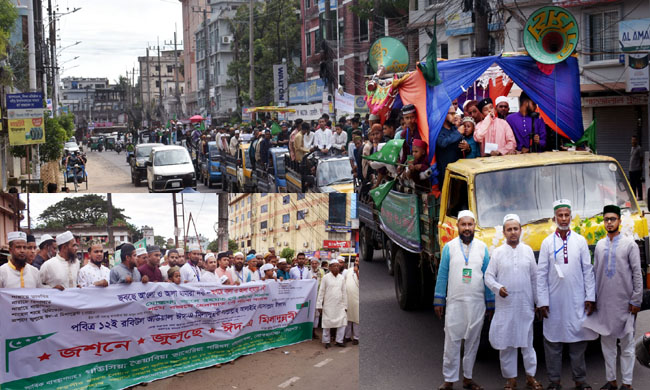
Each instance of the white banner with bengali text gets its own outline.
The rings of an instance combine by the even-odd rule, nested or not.
[[[315,279],[283,282],[257,282],[241,286],[219,286],[207,283],[176,285],[172,283],[136,283],[60,291],[53,289],[0,289],[0,324],[2,368],[3,372],[0,389],[82,389],[89,388],[118,389],[233,360],[240,356],[292,344],[311,339],[317,289]]]

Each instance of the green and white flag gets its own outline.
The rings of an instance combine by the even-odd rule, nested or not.
[[[395,184],[395,180],[393,180],[378,186],[370,191],[370,194],[377,208],[380,208],[383,201],[386,196]]]
[[[382,148],[377,152],[369,156],[363,156],[363,158],[368,160],[373,161],[394,165],[396,164],[399,158],[400,151],[402,150],[403,144],[406,140],[400,139],[387,141]]]

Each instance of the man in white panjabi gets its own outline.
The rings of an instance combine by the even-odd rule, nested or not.
[[[35,267],[27,263],[27,235],[23,232],[18,231],[7,233],[7,240],[11,257],[8,262],[0,266],[0,288],[40,288],[39,270]]]
[[[78,273],[80,268],[80,264],[77,258],[77,250],[78,246],[75,238],[69,230],[56,236],[56,242],[59,253],[53,258],[47,261],[41,266],[39,274],[41,282],[44,288],[55,288],[62,291],[66,288],[77,287]]]
[[[353,270],[350,270],[345,277],[346,286],[346,290],[348,298],[348,310],[347,315],[348,323],[346,328],[345,337],[351,340],[353,345],[359,345],[359,318],[360,320],[359,311],[359,261],[358,257],[355,261]]]
[[[582,326],[585,319],[592,314],[595,308],[595,286],[593,269],[587,241],[584,237],[570,230],[572,214],[570,200],[562,199],[554,202],[554,220],[558,229],[543,240],[540,249],[537,270],[537,299],[539,310],[543,318],[543,329],[546,366],[550,382],[548,390],[561,389],[562,356],[564,345],[568,345],[573,377],[576,390],[591,389],[586,380],[586,367],[584,355],[588,341],[597,338],[597,334]]]
[[[89,257],[89,262],[79,270],[78,277],[78,285],[82,288],[94,286],[102,287],[106,287],[109,285],[110,275],[110,270],[102,264],[104,256],[104,247],[101,241],[93,241],[88,249]]]
[[[595,275],[597,308],[593,315],[584,320],[583,326],[601,335],[601,346],[605,364],[606,383],[601,389],[611,390],[619,388],[627,390],[631,389],[635,359],[634,331],[636,314],[640,309],[643,291],[643,286],[639,248],[633,238],[622,235],[619,230],[621,222],[621,209],[615,205],[604,206],[603,216],[607,235],[597,243],[594,253],[594,269]],[[617,340],[620,340],[621,355],[620,364],[623,384],[618,388],[616,378]]]
[[[463,374],[463,387],[472,390],[483,389],[472,378],[472,372],[480,340],[480,336],[487,307],[491,312],[494,305],[494,295],[484,284],[484,274],[489,262],[488,248],[482,241],[474,239],[476,218],[470,210],[463,210],[458,215],[458,228],[459,236],[446,244],[443,248],[434,295],[434,310],[439,319],[445,316],[445,338],[442,369],[445,382],[438,389],[453,389],[453,382],[459,381],[461,343],[464,339]]]
[[[493,251],[489,264],[485,273],[485,284],[495,295],[495,310],[489,332],[489,340],[493,348],[499,351],[502,376],[506,379],[505,390],[511,390],[516,389],[518,347],[521,349],[527,380],[527,387],[534,390],[543,390],[542,385],[534,378],[537,366],[537,359],[533,344],[533,322],[535,314],[537,266],[533,250],[527,245],[520,242],[522,231],[519,217],[515,214],[509,214],[504,217],[503,224],[503,232],[507,242]]]
[[[340,347],[344,347],[344,336],[347,323],[347,295],[344,277],[339,272],[339,263],[332,259],[329,263],[329,268],[330,272],[323,277],[319,290],[317,301],[316,309],[321,311],[322,325],[323,330],[322,337],[322,341],[327,349],[330,347],[330,328],[336,328],[336,346]]]

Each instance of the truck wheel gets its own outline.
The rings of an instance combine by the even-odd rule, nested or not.
[[[383,253],[384,253],[385,260],[387,268],[388,273],[390,276],[394,276],[395,252],[394,244],[388,239],[384,238],[385,240]]]
[[[403,310],[413,310],[417,308],[420,301],[420,280],[417,265],[414,258],[409,258],[410,256],[402,249],[398,249],[395,256],[395,265],[394,270],[396,294],[399,306]]]
[[[433,306],[433,301],[435,288],[436,276],[427,263],[420,268],[422,268],[420,273],[421,279],[421,295],[420,304],[421,308],[426,309],[431,309]]]
[[[360,229],[359,243],[360,245],[360,252],[361,260],[371,262],[373,259],[374,250],[372,232],[368,227],[364,226]]]

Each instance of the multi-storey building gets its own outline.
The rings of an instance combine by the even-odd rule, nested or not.
[[[209,0],[179,0],[182,4],[183,30],[183,58],[186,65],[184,69],[185,84],[184,107],[184,112],[189,116],[199,113],[198,96],[198,92],[197,61],[196,57],[197,51],[197,42],[195,39],[195,34],[196,30],[202,27],[204,16],[203,11],[205,10],[205,16],[206,20],[210,18],[211,14],[211,10],[209,4]]]
[[[180,70],[183,66],[183,50],[161,50],[159,56],[157,51],[149,51],[149,56],[138,57],[139,67],[140,86],[142,106],[145,113],[144,117],[153,119],[164,120],[170,119],[173,114],[180,115],[181,111],[180,96],[184,95],[183,76]],[[176,84],[178,84],[178,97],[176,94]],[[176,68],[178,65],[178,72]]]
[[[293,248],[297,253],[321,250],[335,250],[339,252],[355,252],[355,243],[352,236],[352,222],[356,213],[352,195],[340,194],[231,194],[229,204],[229,238],[234,241],[243,252],[253,249],[259,252],[265,252],[272,246],[279,255],[284,248]]]

